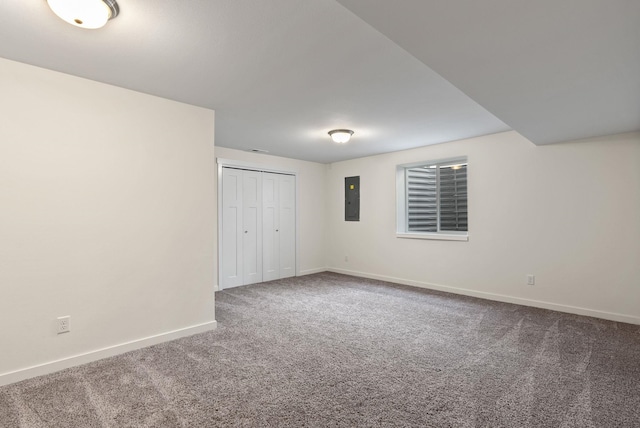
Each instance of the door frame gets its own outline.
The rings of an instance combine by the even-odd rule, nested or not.
[[[222,243],[221,239],[222,233],[222,175],[224,167],[248,170],[260,172],[267,172],[294,176],[295,182],[295,246],[294,250],[295,254],[295,276],[299,276],[299,256],[298,251],[299,247],[299,195],[298,172],[294,170],[288,170],[279,168],[275,168],[261,164],[253,163],[230,159],[216,157],[216,162],[218,166],[217,179],[217,234],[216,238],[217,244],[217,258],[216,274],[217,283],[214,290],[222,290],[221,285],[221,272],[220,268],[222,264]]]

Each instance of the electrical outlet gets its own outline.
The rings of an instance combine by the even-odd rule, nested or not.
[[[527,285],[531,285],[529,286],[535,285],[535,276],[530,274],[528,275],[527,276]]]
[[[62,317],[58,317],[57,320],[57,334],[60,334],[70,332],[70,316],[64,316]]]
[[[350,261],[348,259],[348,256],[345,255],[344,261],[346,262]]]

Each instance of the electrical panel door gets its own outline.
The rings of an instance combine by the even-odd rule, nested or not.
[[[360,195],[360,176],[345,177],[345,221],[359,221]]]

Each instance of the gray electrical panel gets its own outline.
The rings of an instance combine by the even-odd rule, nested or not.
[[[359,221],[360,195],[360,176],[345,177],[345,221]]]

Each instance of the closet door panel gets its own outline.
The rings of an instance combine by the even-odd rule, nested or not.
[[[262,210],[263,220],[263,281],[268,281],[280,278],[280,265],[278,217],[279,204],[278,200],[279,186],[279,174],[263,173],[262,178],[263,212]]]
[[[243,269],[242,265],[243,257],[242,245],[243,241],[242,218],[242,190],[243,184],[242,175],[242,171],[228,168],[223,168],[222,191],[222,226],[221,247],[222,251],[221,270],[221,281],[220,285],[222,289],[238,286],[243,284]]]
[[[262,218],[261,214],[262,202],[262,186],[261,173],[253,171],[243,171],[243,224],[243,284],[249,284],[262,282]]]
[[[295,211],[295,199],[296,191],[295,186],[296,184],[294,176],[286,175],[280,175],[279,184],[279,228],[280,250],[280,278],[283,278],[295,276],[296,270],[296,251],[295,226],[296,222]]]

